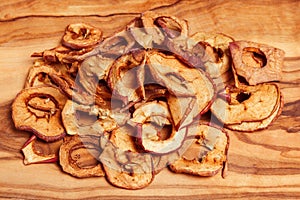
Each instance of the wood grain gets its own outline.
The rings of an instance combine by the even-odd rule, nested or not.
[[[0,198],[25,199],[154,199],[162,198],[167,199],[300,199],[300,58],[300,17],[299,13],[300,1],[287,0],[283,1],[275,0],[226,1],[221,0],[213,1],[152,1],[148,0],[134,1],[55,1],[14,0],[0,2],[0,103]],[[285,104],[282,114],[267,130],[251,133],[230,132],[231,145],[229,151],[229,157],[228,176],[223,180],[220,175],[210,178],[203,178],[171,173],[166,169],[156,176],[152,184],[147,188],[136,191],[123,190],[111,186],[102,178],[77,179],[63,173],[57,164],[46,164],[23,166],[20,149],[30,134],[16,130],[12,123],[10,106],[15,95],[22,89],[28,68],[32,63],[31,53],[56,46],[60,40],[66,26],[71,23],[78,22],[86,22],[100,28],[106,37],[121,28],[140,13],[148,10],[154,10],[161,13],[171,14],[187,20],[190,26],[190,32],[204,31],[222,32],[232,36],[238,40],[243,39],[266,43],[283,49],[286,53],[283,72],[283,79],[280,84],[281,90],[284,96]]]

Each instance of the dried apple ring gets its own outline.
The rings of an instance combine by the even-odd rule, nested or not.
[[[227,133],[222,129],[217,127],[211,126],[204,124],[198,124],[196,123],[189,126],[189,136],[184,143],[188,143],[188,146],[182,154],[181,157],[170,165],[170,169],[174,172],[179,173],[185,173],[193,175],[204,176],[213,176],[223,169],[222,177],[225,175],[224,170],[226,169],[227,153],[229,145],[229,137]]]
[[[113,131],[109,141],[106,142],[104,149],[100,157],[108,181],[113,185],[121,188],[128,189],[139,189],[143,188],[147,186],[151,183],[154,178],[154,174],[153,167],[152,158],[150,154],[139,152],[139,150],[135,144],[133,138],[135,131],[133,127],[127,126],[123,126]]]
[[[254,85],[262,83],[281,80],[282,76],[281,71],[282,73],[283,60],[285,53],[283,50],[264,44],[257,43],[248,41],[234,41],[236,42],[231,42],[229,47],[231,52],[233,62],[233,66],[232,68],[234,73],[235,83],[236,87],[240,87],[244,84],[249,85]]]
[[[65,131],[61,119],[61,112],[64,106],[67,99],[66,96],[61,93],[59,89],[51,86],[43,86],[37,87],[24,89],[17,95],[12,105],[12,117],[16,128],[22,130],[31,131],[39,138],[48,142],[53,141],[60,139],[65,135]]]
[[[105,175],[100,162],[98,158],[101,152],[98,142],[100,141],[98,137],[86,135],[84,136],[72,135],[74,136],[65,136],[63,143],[60,148],[59,155],[60,164],[63,170],[73,176],[81,178],[90,177],[96,177],[94,176],[101,177]]]
[[[146,52],[143,50],[134,50],[122,56],[114,62],[109,72],[108,80],[108,84],[111,90],[113,95],[123,101],[124,104],[126,105],[131,102],[135,102],[139,101],[145,97],[144,84],[145,74],[144,70],[145,62],[146,61],[145,56]]]
[[[280,101],[280,92],[279,87],[275,84],[265,83],[254,86],[248,86],[244,89],[236,88],[227,88],[227,92],[230,97],[230,103],[222,98],[217,98],[213,104],[211,108],[212,113],[223,123],[226,125],[231,124],[239,124],[243,122],[251,122],[264,120],[274,113]]]
[[[76,24],[70,24],[66,29],[65,34],[62,39],[62,44],[72,49],[79,49],[88,48],[93,46],[100,42],[102,38],[102,32],[98,29],[94,27],[87,24],[82,23],[78,23]]]

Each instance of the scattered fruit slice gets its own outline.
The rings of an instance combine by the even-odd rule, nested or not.
[[[188,127],[189,136],[185,142],[189,142],[189,146],[185,152],[180,156],[182,157],[170,164],[170,168],[173,172],[178,173],[184,173],[193,175],[204,176],[213,176],[219,172],[220,170],[225,169],[227,158],[227,153],[229,145],[229,137],[227,133],[223,129],[216,127],[203,124],[198,124],[198,122],[193,124]],[[223,176],[224,172],[223,170]]]
[[[122,56],[116,60],[110,70],[108,80],[108,84],[112,92],[114,98],[121,99],[125,105],[131,102],[135,103],[143,99],[145,95],[144,86],[144,82],[145,76],[144,72],[145,60],[145,56],[146,52],[143,50],[134,50]]]
[[[24,89],[17,95],[12,105],[12,117],[16,128],[22,130],[31,131],[39,138],[48,142],[49,142],[61,139],[65,135],[65,131],[63,125],[61,121],[61,112],[64,106],[67,99],[60,91],[59,89],[51,86],[42,86],[40,87],[36,87]]]
[[[279,87],[275,84],[269,84],[265,83],[254,86],[248,86],[244,89],[234,88],[227,88],[227,92],[230,96],[230,102],[228,102],[222,98],[217,98],[212,105],[211,110],[214,115],[223,123],[227,125],[230,124],[238,124],[243,122],[247,122],[260,121],[265,119],[272,115],[276,109],[279,103],[280,99],[280,94]]]
[[[167,88],[170,94],[167,98],[170,110],[175,126],[177,130],[181,127],[186,126],[192,122],[194,118],[204,113],[208,110],[216,96],[216,89],[214,84],[210,78],[203,72],[199,69],[192,68],[188,68],[185,64],[181,62],[174,56],[166,55],[160,52],[152,51],[147,54],[150,71],[153,77],[157,82],[159,84]]]
[[[106,176],[98,159],[101,152],[99,145],[99,137],[92,136],[86,135],[84,136],[74,135],[72,136],[65,136],[63,143],[60,148],[59,155],[59,162],[63,170],[73,176],[81,178],[98,176]]]
[[[72,49],[79,49],[88,48],[94,46],[102,40],[102,31],[90,25],[82,23],[78,23],[76,24],[70,24],[66,29],[65,34],[62,39],[62,44]]]
[[[68,100],[65,105],[62,111],[62,121],[66,130],[69,135],[73,135],[78,134],[83,135],[87,133],[90,133],[102,135],[104,132],[108,132],[114,129],[118,126],[117,122],[112,118],[112,114],[109,110],[105,109],[101,109],[98,105],[91,106],[87,106],[78,104],[70,100]]]
[[[143,188],[147,186],[151,183],[154,178],[152,159],[150,154],[144,153],[139,153],[137,148],[134,143],[132,136],[134,136],[135,132],[134,128],[127,126],[123,126],[113,131],[110,140],[106,144],[100,157],[101,162],[105,171],[107,179],[112,185],[122,188],[127,189],[139,189]]]
[[[24,145],[21,149],[24,155],[24,161],[23,161],[25,165],[41,163],[49,163],[56,162],[58,161],[58,157],[59,149],[62,143],[62,139],[54,142],[45,142],[41,140],[39,140],[34,134],[33,136],[29,138],[29,139]]]
[[[203,63],[206,72],[213,78],[217,78],[221,76],[221,75],[229,70],[231,65],[231,61],[229,49],[229,43],[235,41],[231,37],[221,33],[213,33],[197,32],[187,39],[187,49],[194,55],[200,58]]]
[[[233,64],[233,70],[235,78],[236,87],[239,87],[244,84],[248,85],[254,85],[262,83],[281,80],[282,75],[281,74],[283,63],[284,54],[285,54],[283,50],[269,46],[270,45],[263,44],[247,41],[234,41],[236,42],[231,42],[229,47],[232,56]],[[247,82],[244,83],[239,80],[239,76]]]
[[[269,117],[260,121],[247,122],[243,122],[239,124],[229,124],[225,127],[232,130],[241,131],[251,132],[267,128],[280,114],[282,110],[284,102],[283,100],[283,96],[281,94],[279,102],[274,111]]]

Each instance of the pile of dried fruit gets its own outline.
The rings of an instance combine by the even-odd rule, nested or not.
[[[235,41],[230,37],[223,34],[201,33],[189,34],[187,21],[171,16],[158,15],[152,12],[146,12],[128,24],[125,29],[107,38],[102,38],[102,32],[97,28],[84,24],[72,24],[67,27],[60,46],[38,53],[33,53],[32,57],[39,57],[29,71],[25,87],[16,97],[12,106],[12,118],[17,129],[29,131],[34,134],[22,148],[25,164],[52,162],[58,162],[64,171],[76,177],[105,176],[112,185],[128,189],[140,189],[150,184],[156,174],[166,167],[176,173],[183,173],[202,176],[212,176],[225,169],[229,144],[228,133],[220,126],[239,131],[253,131],[265,128],[280,114],[283,102],[279,87],[273,82],[280,80],[284,51],[266,45],[243,41]],[[218,126],[210,122],[212,114],[220,121]]]

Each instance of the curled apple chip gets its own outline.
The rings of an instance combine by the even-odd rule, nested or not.
[[[212,103],[216,96],[216,89],[214,84],[210,78],[202,71],[199,69],[191,68],[187,67],[184,63],[180,62],[175,56],[171,55],[166,55],[160,52],[152,51],[147,54],[148,63],[151,74],[157,83],[167,88],[170,94],[167,98],[170,110],[176,129],[183,127],[187,125],[192,122],[194,118],[208,111]]]
[[[101,135],[105,132],[113,131],[118,125],[116,121],[112,116],[113,116],[110,110],[102,108],[96,105],[86,106],[88,105],[81,105],[74,102],[70,100],[68,100],[65,105],[62,111],[62,121],[66,130],[69,135],[74,135],[78,134],[83,135],[87,133],[91,133]]]
[[[275,84],[269,84],[265,83],[254,86],[246,86],[248,87],[243,89],[235,88],[227,88],[227,93],[230,97],[230,103],[222,98],[217,98],[213,104],[211,108],[212,113],[223,123],[227,125],[230,124],[239,124],[243,122],[247,122],[260,121],[265,119],[272,115],[276,109],[279,104],[280,100],[280,94],[279,87]]]
[[[80,136],[78,135],[74,135],[72,136],[65,136],[63,143],[60,148],[59,155],[59,163],[63,171],[72,175],[73,176],[81,178],[89,177],[93,177],[95,176],[99,177],[106,176],[103,170],[100,162],[98,158],[102,150],[99,147],[99,137],[91,135]]]
[[[231,42],[229,47],[232,56],[233,64],[233,70],[235,78],[235,83],[237,87],[244,84],[249,85],[254,85],[262,83],[281,80],[282,75],[281,75],[283,63],[284,54],[285,54],[283,50],[264,44],[257,43],[248,41],[234,41],[236,42]]]
[[[145,60],[146,62],[145,56],[146,52],[143,50],[134,50],[122,56],[116,60],[110,70],[108,80],[108,84],[111,90],[114,97],[122,100],[125,105],[131,102],[135,103],[143,99],[145,95],[144,86],[145,73],[144,72]]]
[[[72,49],[79,49],[88,48],[94,46],[101,41],[102,37],[102,33],[99,29],[87,24],[82,23],[79,23],[75,24],[70,24],[66,29],[65,34],[62,39],[62,44]]]
[[[58,73],[52,66],[48,65],[44,62],[39,60],[36,60],[33,65],[29,70],[26,80],[24,88],[33,87],[41,85],[54,85],[52,82],[51,77],[50,79],[49,74],[53,74]]]
[[[198,57],[203,63],[206,72],[213,78],[217,78],[221,76],[221,75],[229,70],[231,66],[231,59],[229,49],[229,43],[235,41],[231,37],[221,33],[213,33],[197,32],[187,39],[187,49],[194,55]]]
[[[150,154],[144,153],[139,152],[139,150],[135,145],[133,139],[135,135],[135,129],[129,126],[123,126],[113,131],[109,141],[107,141],[102,153],[99,157],[103,165],[106,175],[108,181],[113,185],[121,188],[128,189],[139,189],[143,188],[147,186],[151,183],[154,178],[152,159]]]
[[[24,161],[23,161],[25,165],[41,163],[48,163],[57,162],[60,145],[62,144],[62,139],[54,142],[47,142],[40,140],[34,135],[33,134],[26,142],[21,149],[24,155]]]
[[[51,86],[42,86],[40,87],[36,87],[24,89],[17,95],[12,105],[12,117],[16,128],[22,130],[31,131],[39,138],[48,142],[58,140],[62,138],[66,134],[61,120],[61,112],[64,106],[67,99],[60,91],[59,89]]]
[[[280,95],[279,103],[277,105],[273,113],[268,117],[267,118],[260,121],[246,121],[239,124],[230,124],[226,125],[226,128],[233,130],[240,131],[244,131],[251,132],[267,128],[280,114],[282,110],[284,104],[283,97],[284,96]]]
[[[179,159],[170,164],[170,168],[173,172],[178,173],[184,173],[193,175],[204,176],[213,176],[223,169],[224,170],[226,165],[227,157],[227,153],[229,145],[229,137],[227,133],[223,129],[216,127],[203,124],[194,123],[188,127],[189,135],[185,142],[189,143],[188,147]]]

